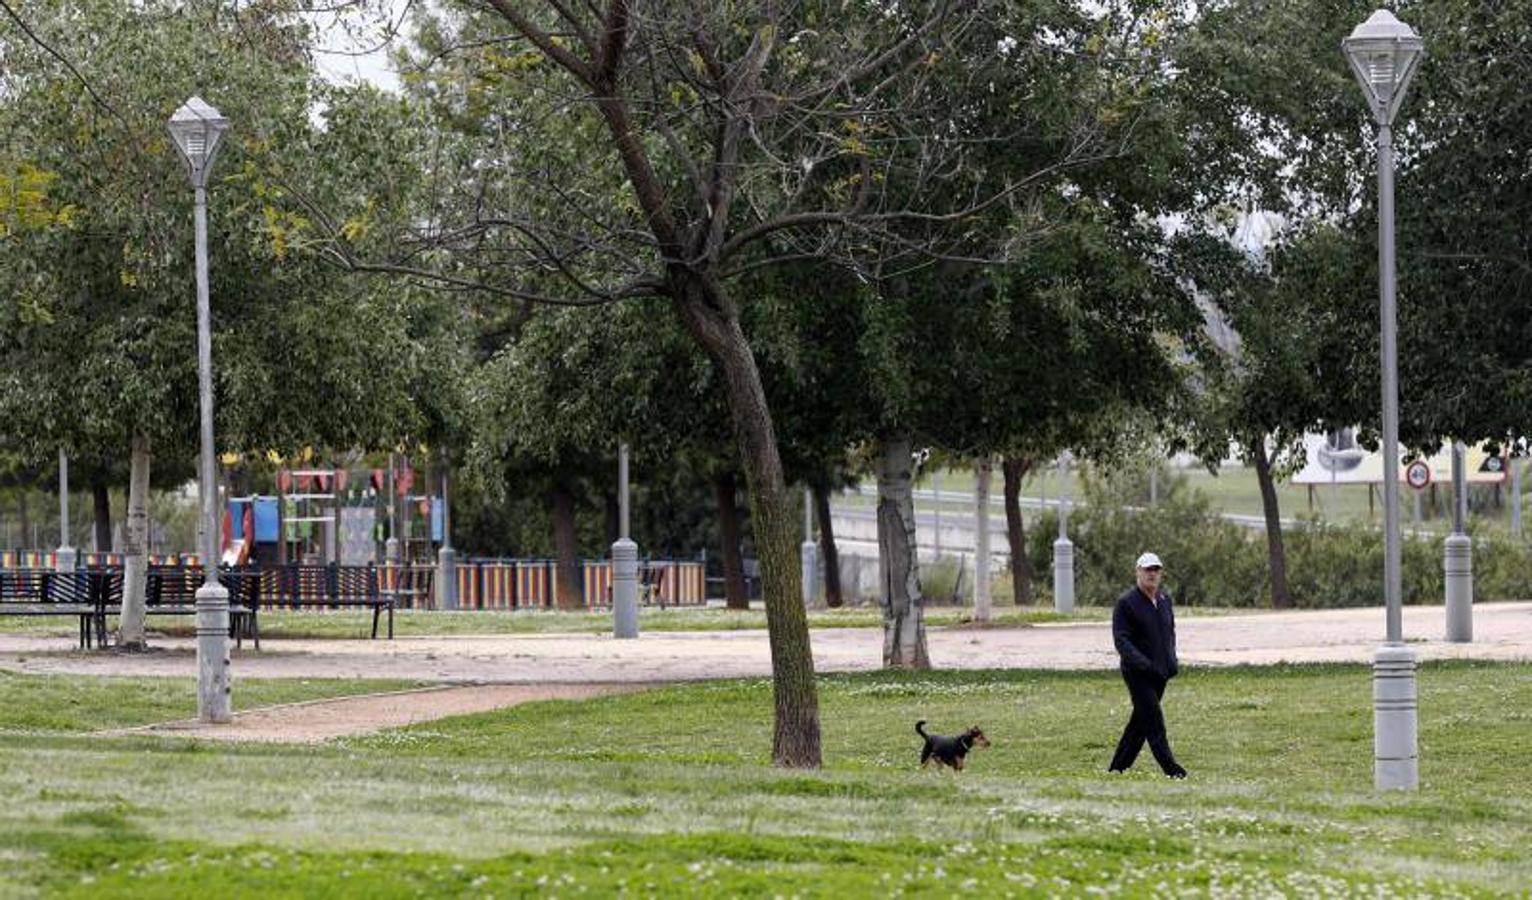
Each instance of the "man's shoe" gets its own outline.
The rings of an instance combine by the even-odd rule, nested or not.
[[[1172,779],[1185,779],[1188,774],[1187,769],[1178,765],[1169,770],[1165,773]]]

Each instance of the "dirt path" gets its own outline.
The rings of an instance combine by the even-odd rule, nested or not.
[[[638,640],[617,640],[608,635],[556,634],[400,638],[396,640],[268,640],[262,652],[246,648],[233,654],[236,691],[242,678],[326,678],[409,679],[439,683],[562,684],[634,684],[770,676],[770,652],[765,630],[715,632],[646,632]],[[1384,633],[1384,614],[1379,608],[1182,618],[1178,623],[1178,649],[1184,665],[1269,664],[1279,662],[1369,662]],[[929,654],[937,668],[990,668],[1113,669],[1117,664],[1108,622],[1001,628],[931,628]],[[0,668],[29,673],[196,677],[194,638],[157,639],[155,652],[137,655],[75,650],[73,638],[0,635]],[[1532,660],[1532,602],[1476,604],[1473,643],[1445,643],[1443,607],[1406,607],[1403,632],[1421,659]],[[812,631],[815,665],[818,672],[870,671],[881,666],[882,631],[875,628],[837,628]]]
[[[236,713],[231,724],[210,725],[188,720],[100,732],[104,736],[147,734],[222,740],[295,743],[317,743],[340,737],[355,736],[444,717],[489,711],[542,700],[579,700],[636,690],[638,685],[588,684],[504,685],[468,685],[383,693],[279,705]]]
[[[636,640],[616,640],[608,635],[556,634],[402,638],[395,640],[268,640],[263,651],[247,649],[234,653],[235,691],[243,678],[322,678],[409,679],[470,687],[369,697],[247,713],[223,732],[200,728],[197,736],[282,740],[316,740],[541,699],[591,696],[656,684],[723,678],[770,677],[770,650],[765,630],[718,632],[648,632]],[[1384,631],[1384,614],[1378,608],[1184,618],[1178,622],[1178,647],[1183,666],[1326,662],[1370,663]],[[934,628],[929,633],[929,654],[937,668],[993,668],[1112,669],[1118,666],[1108,622],[999,628]],[[196,677],[194,639],[161,639],[153,653],[131,655],[74,649],[72,638],[0,635],[0,669],[31,673]],[[1532,661],[1532,602],[1475,604],[1472,643],[1445,643],[1443,607],[1406,607],[1403,632],[1420,660],[1461,659]],[[877,628],[815,629],[811,635],[817,672],[865,671],[880,668],[882,636]]]

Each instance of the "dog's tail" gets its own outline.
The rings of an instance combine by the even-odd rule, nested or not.
[[[915,726],[916,733],[924,738],[928,736],[924,729],[924,725],[926,724],[926,720],[918,720]]]

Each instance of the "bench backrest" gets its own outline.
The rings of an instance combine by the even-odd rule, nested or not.
[[[82,570],[64,572],[49,572],[44,575],[42,602],[85,605],[94,605],[98,598],[93,588],[93,579],[90,572]]]
[[[376,600],[379,596],[378,582],[376,568],[370,564],[365,566],[331,566],[334,572],[333,595],[336,599],[353,601],[362,600]]]
[[[195,604],[195,593],[204,581],[201,569],[191,567],[151,566],[146,575],[145,603],[148,608],[175,606],[188,606]]]
[[[51,570],[37,569],[10,569],[0,571],[0,602],[44,602],[44,588],[46,577]]]

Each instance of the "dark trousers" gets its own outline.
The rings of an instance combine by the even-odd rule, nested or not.
[[[1123,670],[1122,674],[1132,699],[1133,712],[1124,730],[1109,768],[1113,770],[1125,770],[1131,768],[1146,740],[1158,764],[1167,775],[1182,771],[1171,751],[1160,701],[1166,686],[1166,680],[1155,675]]]

